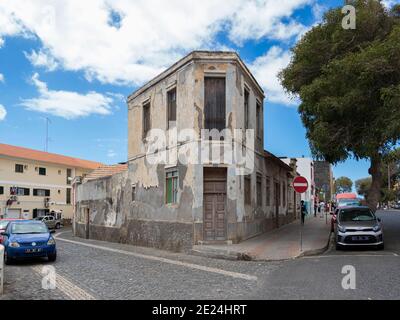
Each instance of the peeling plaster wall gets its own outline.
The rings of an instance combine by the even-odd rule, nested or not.
[[[200,133],[204,126],[204,77],[209,76],[226,76],[226,128],[244,130],[244,97],[243,92],[245,83],[249,90],[250,106],[250,129],[256,129],[256,104],[257,98],[263,106],[263,95],[238,61],[230,60],[222,61],[216,56],[214,61],[195,59],[177,68],[175,72],[168,74],[130,99],[128,105],[128,172],[107,178],[90,181],[78,186],[77,203],[76,232],[82,236],[86,228],[82,213],[87,207],[90,212],[89,234],[91,238],[149,246],[174,250],[185,250],[203,239],[203,164],[177,165],[179,180],[177,204],[165,204],[165,170],[169,168],[162,164],[151,164],[145,159],[146,143],[143,138],[142,113],[144,103],[150,102],[151,127],[167,131],[167,92],[172,88],[177,87],[177,119],[176,128],[178,132],[184,129],[194,129],[198,135],[195,139],[200,138]],[[227,166],[227,200],[226,204],[227,240],[237,242],[259,234],[276,226],[274,206],[267,207],[263,199],[263,207],[257,208],[256,189],[257,172],[262,175],[262,193],[265,194],[265,176],[271,176],[271,191],[273,190],[272,181],[276,179],[288,185],[287,170],[261,156],[255,156],[255,169],[251,176],[251,206],[244,204],[244,177],[236,174],[234,166]],[[279,225],[289,222],[288,208],[281,206],[279,210]],[[255,148],[259,153],[263,152],[263,139],[256,140]],[[135,201],[132,201],[132,184],[136,186]]]

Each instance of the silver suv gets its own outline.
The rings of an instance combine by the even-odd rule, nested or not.
[[[36,220],[44,222],[49,229],[60,229],[61,225],[61,221],[57,219],[53,216],[49,216],[51,215],[47,216],[43,216],[35,218],[34,220]]]
[[[383,226],[380,219],[376,217],[374,213],[367,207],[363,206],[350,206],[348,207],[344,207],[337,209],[332,219],[333,221],[336,243],[336,249],[338,250],[346,246],[374,246],[380,249],[384,249],[383,232]]]

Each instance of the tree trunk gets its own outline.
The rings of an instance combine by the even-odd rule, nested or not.
[[[374,211],[376,210],[378,202],[380,201],[381,195],[382,178],[381,165],[381,161],[382,161],[380,156],[378,153],[378,155],[371,157],[371,165],[368,172],[372,177],[372,181],[371,186],[368,192],[367,202],[369,207]]]

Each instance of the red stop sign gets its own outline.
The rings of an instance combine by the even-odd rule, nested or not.
[[[296,192],[300,193],[304,193],[308,188],[308,182],[306,178],[301,176],[298,176],[294,178],[293,183],[293,187]]]

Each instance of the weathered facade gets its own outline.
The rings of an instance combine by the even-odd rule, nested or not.
[[[223,242],[239,242],[295,219],[298,202],[291,186],[292,176],[297,173],[295,164],[291,167],[264,149],[263,114],[263,91],[237,54],[232,52],[201,52],[191,53],[128,97],[128,169],[113,175],[86,181],[77,186],[76,197],[75,233],[79,236],[162,248],[179,251],[191,248],[192,244]],[[190,161],[199,157],[188,147],[201,145],[200,150],[217,147],[231,143],[226,136],[220,137],[217,144],[203,145],[209,139],[202,134],[205,129],[254,131],[254,141],[249,148],[247,135],[246,145],[240,144],[240,150],[251,151],[250,163],[246,162],[246,174],[239,170],[243,167],[234,161],[229,162],[223,156],[216,161]],[[158,143],[156,148],[151,144],[152,128],[164,133],[167,140],[173,143]],[[158,156],[169,161],[154,161]],[[237,140],[232,140],[232,145],[238,145]],[[178,139],[171,139],[176,134]]]

